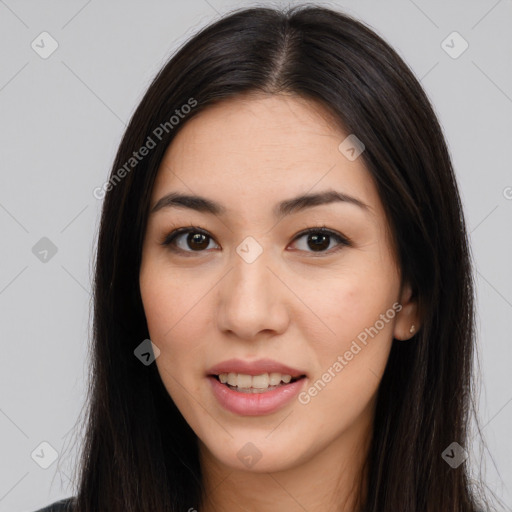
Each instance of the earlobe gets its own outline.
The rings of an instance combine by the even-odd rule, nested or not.
[[[420,329],[418,314],[417,301],[413,295],[412,290],[409,284],[405,284],[402,291],[399,303],[401,304],[402,308],[397,316],[394,328],[394,338],[400,340],[410,340]]]

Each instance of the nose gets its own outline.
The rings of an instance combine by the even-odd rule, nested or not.
[[[256,260],[249,263],[235,253],[232,262],[232,268],[219,284],[220,288],[217,306],[217,318],[218,328],[224,333],[240,339],[249,340],[255,340],[264,336],[268,337],[279,334],[285,331],[289,323],[287,301],[293,295],[278,277],[278,271],[271,269],[272,265],[264,251]]]

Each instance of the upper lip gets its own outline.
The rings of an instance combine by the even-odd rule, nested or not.
[[[240,373],[254,376],[273,372],[291,376],[292,378],[304,376],[305,372],[291,367],[270,359],[262,359],[251,361],[246,361],[239,359],[231,359],[217,364],[208,370],[208,375],[218,375],[222,373]]]

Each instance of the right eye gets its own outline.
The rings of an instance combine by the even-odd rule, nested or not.
[[[212,241],[213,239],[207,232],[201,228],[193,226],[189,226],[176,229],[165,236],[164,240],[160,244],[168,247],[171,251],[179,253],[187,253],[202,252],[209,247],[209,240]],[[188,251],[187,247],[193,249]],[[185,234],[187,237],[183,238]]]

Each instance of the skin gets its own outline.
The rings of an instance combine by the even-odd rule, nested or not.
[[[408,340],[412,323],[419,329],[416,306],[407,283],[402,284],[383,207],[372,179],[361,157],[351,161],[337,148],[347,135],[320,105],[294,96],[252,94],[225,101],[203,111],[185,123],[164,156],[152,193],[151,207],[163,196],[172,191],[200,195],[219,202],[229,210],[226,215],[214,215],[183,208],[163,208],[149,216],[140,271],[140,288],[151,339],[161,352],[155,363],[166,389],[198,437],[206,490],[201,512],[233,510],[250,512],[354,510],[358,479],[371,437],[376,394],[394,338]],[[397,303],[402,307],[363,347],[307,404],[294,400],[278,412],[259,416],[239,416],[224,409],[215,399],[205,375],[212,365],[231,358],[250,360],[269,357],[307,373],[303,390],[309,389],[350,347],[359,334],[374,323]],[[368,211],[353,204],[340,202],[316,206],[276,220],[271,210],[279,201],[332,188],[355,197],[369,206]],[[181,254],[159,243],[177,227],[199,226],[210,234],[203,246],[181,234],[175,242]],[[353,245],[344,247],[331,236],[319,252],[307,235],[296,238],[303,229],[322,226],[349,238]],[[264,251],[253,263],[247,263],[235,250],[248,235],[254,238]],[[261,452],[261,458],[249,468],[236,455],[250,441]]]

